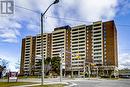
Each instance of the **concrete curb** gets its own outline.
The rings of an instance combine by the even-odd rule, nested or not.
[[[39,84],[30,84],[32,85],[27,85],[15,86],[10,86],[13,87],[25,87],[36,86],[41,85]]]
[[[67,82],[46,82],[45,85],[54,84],[64,84],[69,86],[64,86],[67,87],[73,87],[68,85],[70,84]],[[32,85],[27,85],[15,86],[10,86],[13,87],[28,87],[42,85],[40,84],[30,84]]]

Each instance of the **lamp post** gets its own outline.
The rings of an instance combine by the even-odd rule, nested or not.
[[[51,3],[47,9],[46,9],[44,13],[41,13],[41,49],[42,63],[42,72],[41,85],[45,84],[44,83],[44,61],[43,48],[43,32],[44,34],[43,29],[43,19],[45,15],[48,10],[53,4],[57,4],[59,1],[60,0],[55,0],[52,4]]]
[[[98,66],[96,67],[97,69],[97,79],[98,77]]]
[[[85,63],[86,61],[84,59],[84,80],[85,78],[85,71],[86,71],[85,67]]]
[[[89,79],[90,79],[91,70],[90,69],[90,64],[89,62],[88,67]]]
[[[62,61],[62,55],[64,50],[65,49],[61,48],[60,55],[61,59],[60,60],[60,82],[62,82],[62,63],[63,59]]]

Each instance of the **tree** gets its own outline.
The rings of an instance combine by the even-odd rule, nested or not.
[[[6,73],[6,69],[7,69],[8,63],[10,63],[7,60],[0,58],[0,79],[2,77],[2,72],[3,74]],[[4,73],[3,72],[4,72]]]
[[[44,59],[44,71],[46,75],[48,75],[50,71],[51,71],[59,75],[60,71],[60,57],[54,57],[51,59],[50,57],[46,57],[48,58]],[[39,60],[36,64],[36,66],[42,66],[42,60]],[[41,71],[41,67],[39,70],[39,74]]]
[[[46,57],[48,58],[44,59],[44,71],[46,75],[48,75],[50,70],[51,70],[51,58],[50,57]],[[42,66],[42,60],[38,60],[38,63],[37,61],[36,66],[39,66],[40,67],[39,70],[39,74],[41,72],[41,68],[40,66]]]
[[[60,70],[60,60],[61,58],[57,56],[58,57],[54,57],[51,59],[51,63],[52,71],[58,74],[59,76]]]
[[[45,63],[44,68],[45,74],[48,75],[50,70],[51,70],[51,59],[52,58],[48,57],[44,60],[44,65]]]
[[[15,69],[20,69],[20,61],[18,60],[15,64]]]
[[[49,57],[47,57],[44,62],[44,64],[48,64],[47,65],[51,63],[51,58]]]
[[[2,76],[2,72],[4,69],[0,64],[0,79]]]
[[[0,58],[0,64],[3,68],[7,68],[9,62],[7,60]]]

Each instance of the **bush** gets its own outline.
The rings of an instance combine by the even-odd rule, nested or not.
[[[101,78],[109,78],[111,76],[106,75],[105,76],[101,76]]]

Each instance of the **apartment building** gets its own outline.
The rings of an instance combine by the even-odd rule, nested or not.
[[[26,38],[22,39],[22,44],[21,57],[21,61],[20,74],[23,75],[37,75],[41,74],[39,72],[41,69],[41,65],[40,67],[38,63],[42,60],[41,55],[41,36],[39,35],[35,35],[37,36],[27,36]],[[44,58],[51,57],[51,33],[46,33],[44,34],[43,35],[43,44],[44,42],[43,46],[44,44],[43,49],[43,54]]]
[[[118,67],[118,60],[117,41],[117,32],[116,27],[114,21],[107,21],[105,22],[99,21],[97,22],[93,22],[92,24],[88,25],[81,25],[72,27],[68,26],[64,26],[55,28],[53,32],[52,30],[52,33],[46,33],[43,35],[44,49],[43,47],[44,58],[51,57],[51,58],[54,57],[61,56],[60,53],[61,53],[61,49],[63,50],[62,57],[62,67],[67,73],[67,71],[71,71],[78,74],[82,73],[84,70],[84,66],[91,64],[92,63],[97,65],[95,66],[99,66],[101,67],[106,66],[104,67],[109,66]],[[22,40],[21,62],[20,73],[23,74],[32,74],[32,67],[36,69],[34,70],[37,71],[42,68],[40,67],[42,66],[37,66],[37,63],[40,59],[41,61],[41,36],[39,35],[35,35],[37,36],[28,36]],[[38,72],[33,73],[36,74],[38,74]]]
[[[25,37],[27,38],[22,39],[22,44],[21,57],[21,61],[20,74],[23,75],[30,75],[31,73],[31,67],[32,67],[34,63],[35,53],[35,37],[29,36]]]
[[[94,22],[92,28],[93,26],[92,32],[93,36],[92,34],[92,45],[93,51],[92,49],[93,57],[93,63],[97,64],[98,65],[102,65],[103,63],[103,43],[104,45],[103,40],[103,33],[102,22],[100,21],[98,22]]]
[[[114,21],[106,21],[108,22],[103,22],[102,27],[103,25],[103,36],[102,34],[103,38],[103,43],[104,41],[103,46],[104,49],[103,54],[103,65],[107,66],[111,66],[110,65],[118,67],[118,52],[117,37],[117,31]]]
[[[37,63],[40,63],[38,62],[42,60],[41,55],[41,35],[40,34],[36,36],[36,46],[35,50],[36,48],[35,61],[35,75],[38,75],[40,70],[41,70],[42,67],[38,65],[40,64]],[[43,55],[46,60],[47,57],[51,57],[51,33],[44,33],[43,36]]]
[[[52,33],[52,57],[56,57],[61,55],[60,54],[61,50],[63,50],[62,57],[62,65],[63,69],[67,70],[65,71],[69,70],[70,66],[71,62],[70,64],[71,56],[69,55],[71,55],[70,51],[71,53],[70,43],[71,45],[70,41],[71,37],[70,34],[71,36],[70,31],[71,30],[70,26],[64,26],[62,27],[55,28],[53,32]]]
[[[43,54],[44,58],[51,57],[51,33],[46,33],[44,34],[43,35],[43,50],[44,56]],[[37,35],[36,38],[36,56],[41,56],[41,35]]]
[[[99,21],[97,22],[93,22],[93,24],[88,25],[84,25],[76,26],[71,28],[71,48],[72,56],[71,54],[72,62],[72,69],[74,73],[77,72],[79,74],[84,71],[84,63],[85,65],[92,64],[97,64],[95,65],[103,68],[107,66],[109,66],[111,68],[116,67],[118,66],[117,45],[117,33],[116,28],[114,22],[115,21],[111,21],[103,22]],[[79,56],[78,58],[76,57],[77,55]],[[74,55],[76,56],[73,56]]]
[[[84,63],[86,60],[86,48],[87,50],[86,41],[86,37],[87,39],[86,34],[86,25],[80,25],[82,26],[78,26],[72,27],[71,32],[71,46],[72,50],[71,48],[72,56],[71,54],[72,60],[72,70],[74,71],[78,71],[76,70],[81,71],[82,71],[84,64]],[[77,56],[80,58],[75,57]]]
[[[93,63],[94,63],[101,66],[101,65],[108,66],[117,66],[118,68],[118,58],[117,43],[117,32],[116,27],[114,21],[110,21],[104,22],[98,21],[100,22],[95,22],[93,23],[92,34],[93,34],[92,37],[92,42],[93,48],[92,46],[93,50],[92,51],[93,55],[92,60],[93,58]]]

